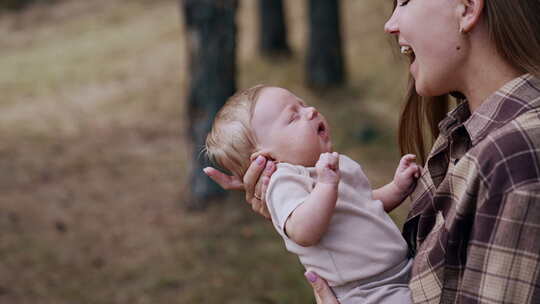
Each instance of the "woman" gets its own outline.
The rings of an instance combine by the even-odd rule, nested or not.
[[[416,189],[411,195],[413,205],[402,232],[415,259],[410,286],[414,303],[540,303],[540,0],[398,0],[392,16],[385,25],[385,32],[395,35],[402,49],[410,58],[411,84],[405,108],[401,118],[399,135],[402,152],[416,153],[426,164]],[[267,215],[262,201],[274,164],[259,158],[249,169],[242,183],[208,168],[204,171],[226,189],[246,189],[246,199],[258,213]],[[307,277],[314,288],[318,303],[338,303],[325,283],[312,272]],[[424,117],[436,140],[428,157],[424,157]],[[445,116],[450,94],[458,99],[458,106]]]

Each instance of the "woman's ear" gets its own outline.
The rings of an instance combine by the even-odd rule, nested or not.
[[[460,2],[458,5],[458,12],[460,20],[459,29],[461,33],[468,33],[477,25],[480,20],[484,7],[484,0],[459,0]]]

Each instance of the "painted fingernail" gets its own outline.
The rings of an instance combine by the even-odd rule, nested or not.
[[[257,164],[262,166],[264,164],[264,160],[265,160],[263,156],[260,155],[256,158],[256,162]]]
[[[306,278],[312,283],[316,282],[318,277],[312,272],[306,272],[305,275]]]

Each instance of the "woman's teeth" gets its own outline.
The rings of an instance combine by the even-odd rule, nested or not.
[[[401,49],[400,50],[402,54],[406,54],[407,55],[411,53],[412,53],[412,48],[409,46],[401,46]]]
[[[403,54],[412,59],[414,59],[414,53],[411,47],[409,46],[401,46],[400,51]]]

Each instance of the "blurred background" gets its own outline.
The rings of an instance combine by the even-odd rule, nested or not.
[[[90,1],[36,0],[0,0],[0,303],[311,303],[314,298],[296,256],[287,253],[271,223],[254,214],[239,193],[223,193],[199,172],[207,164],[199,152],[213,115],[233,91],[261,83],[284,86],[324,113],[331,125],[335,149],[360,162],[375,188],[390,180],[399,159],[396,138],[396,128],[406,81],[406,66],[391,38],[383,32],[383,25],[392,8],[391,0],[306,0],[302,1],[254,0],[94,0]],[[408,209],[406,204],[391,214],[400,228]]]

